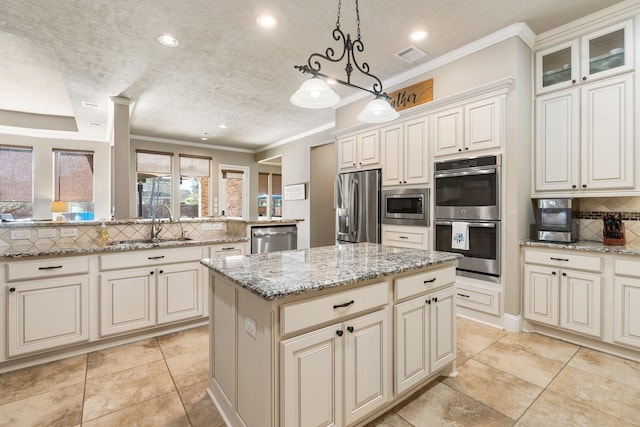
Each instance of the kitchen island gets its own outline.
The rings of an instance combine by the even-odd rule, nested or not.
[[[450,253],[398,248],[368,243],[359,243],[201,261],[211,270],[210,287],[210,359],[209,392],[228,426],[307,426],[326,425],[341,426],[362,425],[394,406],[420,387],[441,375],[455,375],[455,311],[454,290],[456,261],[461,255]]]

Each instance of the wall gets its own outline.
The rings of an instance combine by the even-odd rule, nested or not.
[[[34,208],[33,217],[37,219],[51,219],[50,204],[54,196],[53,149],[94,151],[94,163],[95,203],[94,208],[95,218],[110,218],[111,214],[110,205],[110,147],[108,143],[87,141],[54,139],[0,134],[0,145],[7,145],[33,147],[34,163]]]
[[[327,144],[320,146],[311,148],[311,163],[309,192],[310,196],[310,246],[315,247],[331,245],[335,244],[335,202],[334,198],[335,178],[337,171],[335,144]]]

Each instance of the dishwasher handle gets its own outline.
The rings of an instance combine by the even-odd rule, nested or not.
[[[279,231],[275,232],[260,232],[262,233],[254,232],[253,235],[255,237],[260,237],[260,238],[280,235],[284,235],[297,234],[297,231]]]

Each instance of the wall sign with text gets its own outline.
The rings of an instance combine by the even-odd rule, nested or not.
[[[283,196],[284,200],[302,200],[306,199],[306,183],[302,183],[298,184],[288,185],[284,186],[284,192]]]
[[[400,111],[419,105],[429,102],[433,100],[433,79],[429,79],[422,82],[409,86],[405,88],[388,93],[390,98],[389,102],[396,111]]]

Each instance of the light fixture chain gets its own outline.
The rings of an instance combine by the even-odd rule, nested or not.
[[[356,9],[356,13],[357,31],[357,39],[359,40],[361,39],[360,24],[359,9],[358,4],[358,0],[355,0]]]
[[[338,3],[337,17],[336,28],[339,29],[340,27],[341,8],[341,0],[339,0]]]

